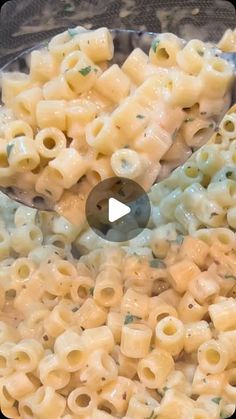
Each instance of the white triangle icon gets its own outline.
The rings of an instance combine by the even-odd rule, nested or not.
[[[114,198],[109,198],[108,207],[108,216],[109,222],[113,222],[116,221],[121,218],[130,213],[131,211],[130,207],[117,200]]]

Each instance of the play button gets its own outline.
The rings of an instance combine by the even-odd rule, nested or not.
[[[114,198],[110,198],[108,201],[108,218],[109,222],[113,222],[118,220],[131,212],[131,208]]]
[[[149,199],[146,193],[140,185],[132,180],[124,178],[113,177],[105,180],[99,183],[93,188],[88,197],[86,204],[86,216],[88,223],[95,233],[106,240],[114,242],[125,242],[137,236],[147,226],[150,215],[150,204]]]

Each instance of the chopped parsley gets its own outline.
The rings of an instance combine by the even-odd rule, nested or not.
[[[121,159],[121,165],[122,169],[126,169],[130,166],[128,161],[125,159]]]
[[[69,3],[65,4],[64,9],[62,9],[66,12],[71,12],[75,10],[75,9],[74,5],[68,4]]]
[[[157,419],[158,417],[159,416],[155,414],[154,411],[155,410],[153,410],[150,416],[143,418],[146,419]]]
[[[124,324],[126,325],[131,323],[137,320],[141,320],[141,317],[134,315],[131,314],[127,314],[125,317]]]
[[[197,49],[197,53],[201,56],[205,55],[204,54],[204,51],[198,50]]]
[[[226,177],[229,178],[233,175],[233,172],[232,171],[228,171],[227,173],[226,171]]]
[[[180,234],[179,234],[175,240],[168,240],[170,244],[171,243],[182,244],[184,240],[184,236]]]
[[[127,149],[131,147],[127,144],[127,146],[126,144],[123,148]]]
[[[156,259],[154,259],[150,261],[149,262],[149,266],[153,268],[159,268],[161,269],[166,268],[166,264],[162,261],[158,259],[154,258]]]
[[[188,119],[187,117],[184,121],[185,123],[194,121],[194,118],[190,117]]]
[[[92,70],[96,73],[99,71],[97,70],[99,69],[95,68]]]
[[[80,70],[79,71],[80,74],[85,77],[86,76],[91,72],[91,66],[86,66],[88,67],[85,67]]]
[[[6,148],[7,153],[7,157],[9,157],[13,147],[14,147],[14,144],[13,143],[9,143]]]
[[[209,126],[209,128],[213,128],[214,127],[214,123],[210,123]]]
[[[140,119],[144,119],[146,117],[144,115],[138,114],[137,113],[136,118]]]
[[[69,28],[68,30],[68,34],[72,37],[76,36],[77,34],[78,36],[78,31],[74,28]]]
[[[92,297],[94,294],[94,287],[91,287],[89,290],[89,293]]]
[[[166,386],[164,386],[163,389],[164,393],[165,392],[170,389]]]
[[[154,52],[155,53],[156,53],[158,46],[160,42],[160,40],[156,39],[152,42],[151,47]]]
[[[220,414],[220,419],[226,419],[231,417],[232,416],[227,413],[222,411]]]
[[[225,279],[232,279],[236,280],[236,276],[230,274],[226,274],[225,277]]]
[[[221,397],[216,397],[212,399],[211,399],[213,403],[214,401],[214,403],[219,405],[221,400]]]

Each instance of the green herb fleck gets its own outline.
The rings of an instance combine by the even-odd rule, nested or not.
[[[204,378],[203,381],[206,385],[206,378]]]
[[[221,412],[220,413],[220,419],[228,419],[228,418],[232,416],[228,414],[230,413],[227,413],[223,411]]]
[[[160,40],[156,39],[152,42],[151,47],[154,52],[155,53],[156,53],[158,46],[160,42]]]
[[[158,259],[154,259],[150,261],[149,262],[149,266],[153,268],[157,268],[162,269],[166,268],[166,264],[162,261]]]
[[[80,70],[79,71],[80,74],[85,77],[86,76],[91,72],[91,66],[86,66],[88,67],[85,67]]]
[[[227,173],[226,171],[226,177],[229,178],[233,175],[233,172],[232,171],[228,171]]]
[[[72,37],[76,36],[77,34],[78,36],[78,31],[74,28],[69,28],[68,30],[68,34]]]
[[[165,392],[170,389],[166,386],[164,386],[163,389],[164,393]]]
[[[141,320],[141,317],[136,316],[131,314],[127,314],[125,317],[124,324],[126,325],[131,323],[135,321],[136,320]]]
[[[205,55],[204,54],[204,51],[198,50],[197,49],[197,53],[201,56]]]
[[[94,294],[94,287],[91,287],[89,290],[89,293],[92,297]]]
[[[97,70],[99,69],[95,68],[92,70],[96,73],[99,71]]]
[[[11,152],[13,147],[14,147],[14,144],[13,143],[9,143],[6,148],[7,154],[8,159],[9,157]]]
[[[194,121],[194,118],[190,117],[188,119],[187,117],[184,121],[185,123]]]
[[[144,119],[146,117],[144,115],[138,114],[137,113],[136,118],[140,119]]]
[[[74,5],[69,4],[65,4],[64,9],[62,9],[66,12],[71,12],[75,10],[75,9]]]
[[[121,165],[122,169],[127,169],[129,166],[129,162],[125,159],[121,159]]]
[[[210,123],[209,126],[209,128],[213,128],[214,127],[214,123]]]
[[[130,147],[127,143],[123,148],[127,149],[130,148]]]
[[[151,415],[147,417],[143,418],[146,419],[157,419],[158,417],[158,415],[156,415],[155,416],[154,411],[152,411]]]
[[[219,405],[221,400],[221,397],[216,397],[212,399],[211,399],[213,403],[214,401],[214,403]]]
[[[226,274],[225,277],[225,279],[231,279],[236,280],[236,276],[230,274]]]

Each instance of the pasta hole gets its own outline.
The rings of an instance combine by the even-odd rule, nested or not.
[[[143,374],[145,378],[151,381],[155,380],[156,376],[155,378],[155,375],[149,367],[145,367],[143,370]]]
[[[214,143],[217,144],[222,144],[223,140],[222,135],[218,133],[217,133],[215,137],[215,139]]]
[[[98,408],[103,411],[104,411],[109,414],[112,414],[114,409],[112,405],[107,401],[105,402],[103,402],[98,405]]]
[[[167,48],[161,48],[157,49],[157,51],[156,56],[162,60],[168,60],[170,56],[169,55],[169,54],[166,49]]]
[[[0,154],[0,166],[1,168],[5,168],[9,167],[8,158],[7,160],[7,155],[5,154]]]
[[[18,364],[25,365],[25,366],[29,364],[31,360],[30,359],[29,355],[25,352],[21,351],[17,352],[16,352],[14,356],[14,361]]]
[[[18,275],[20,279],[24,279],[28,278],[30,274],[30,270],[28,266],[26,265],[22,265],[18,270]]]
[[[225,68],[225,66],[223,62],[221,61],[215,61],[212,66],[212,68],[216,71],[222,73],[220,72],[224,72]]]
[[[30,230],[29,234],[30,238],[32,241],[36,241],[39,237],[39,235],[38,231],[34,230]]]
[[[24,406],[23,409],[23,411],[27,418],[28,417],[33,418],[34,416],[34,414],[32,410],[29,406]]]
[[[159,314],[156,318],[156,321],[157,323],[160,322],[160,321],[170,315],[168,314],[170,313],[165,312],[167,313],[163,313]]]
[[[159,278],[154,281],[152,292],[153,295],[158,295],[167,290],[168,288],[169,290],[169,285],[167,281],[167,280]]]
[[[33,199],[33,204],[37,207],[44,207],[45,203],[45,201],[43,197],[39,196],[35,196]]]
[[[79,297],[83,299],[87,297],[88,295],[88,290],[85,286],[81,285],[78,288],[77,293]]]
[[[62,266],[64,265],[58,267],[58,272],[63,275],[66,276],[71,276],[71,272],[69,268],[66,266]]]
[[[113,288],[109,287],[102,289],[101,292],[101,296],[103,299],[107,299],[108,300],[113,298],[115,294],[115,292]]]
[[[30,171],[34,174],[39,174],[41,170],[41,166],[39,164],[37,167]]]
[[[234,386],[232,387],[236,387],[236,374],[234,373],[235,374],[231,374],[229,378],[229,385]]]
[[[64,249],[65,247],[65,243],[64,242],[59,240],[55,240],[55,242],[53,242],[53,245],[59,248]]]
[[[235,130],[235,126],[234,126],[233,122],[228,120],[228,121],[225,122],[223,126],[223,127],[225,130],[225,131],[229,132],[233,132]]]
[[[219,352],[214,349],[208,349],[206,352],[206,358],[209,364],[216,365],[218,364],[220,360],[220,356]]]
[[[34,161],[33,160],[29,158],[27,158],[20,160],[18,163],[18,167],[21,169],[25,169],[29,167],[34,165]]]
[[[171,323],[167,324],[163,329],[163,333],[168,336],[172,336],[172,335],[176,334],[177,330],[175,325]]]
[[[52,138],[48,137],[44,139],[43,142],[44,145],[47,149],[52,150],[54,147],[55,149],[56,143],[56,141]]]
[[[91,399],[89,395],[85,394],[81,394],[77,396],[75,401],[78,406],[83,408],[88,407],[91,401]]]
[[[6,368],[7,364],[6,358],[2,356],[0,356],[0,369],[2,369]]]
[[[185,175],[188,177],[193,178],[197,178],[199,174],[199,169],[197,167],[191,166],[189,166],[185,168]]]
[[[104,125],[102,121],[97,121],[94,127],[93,128],[93,136],[96,137],[101,131]]]
[[[71,367],[72,365],[72,367],[77,365],[77,364],[81,362],[82,358],[82,352],[78,350],[74,350],[70,352],[67,356],[67,360],[70,365]]]

